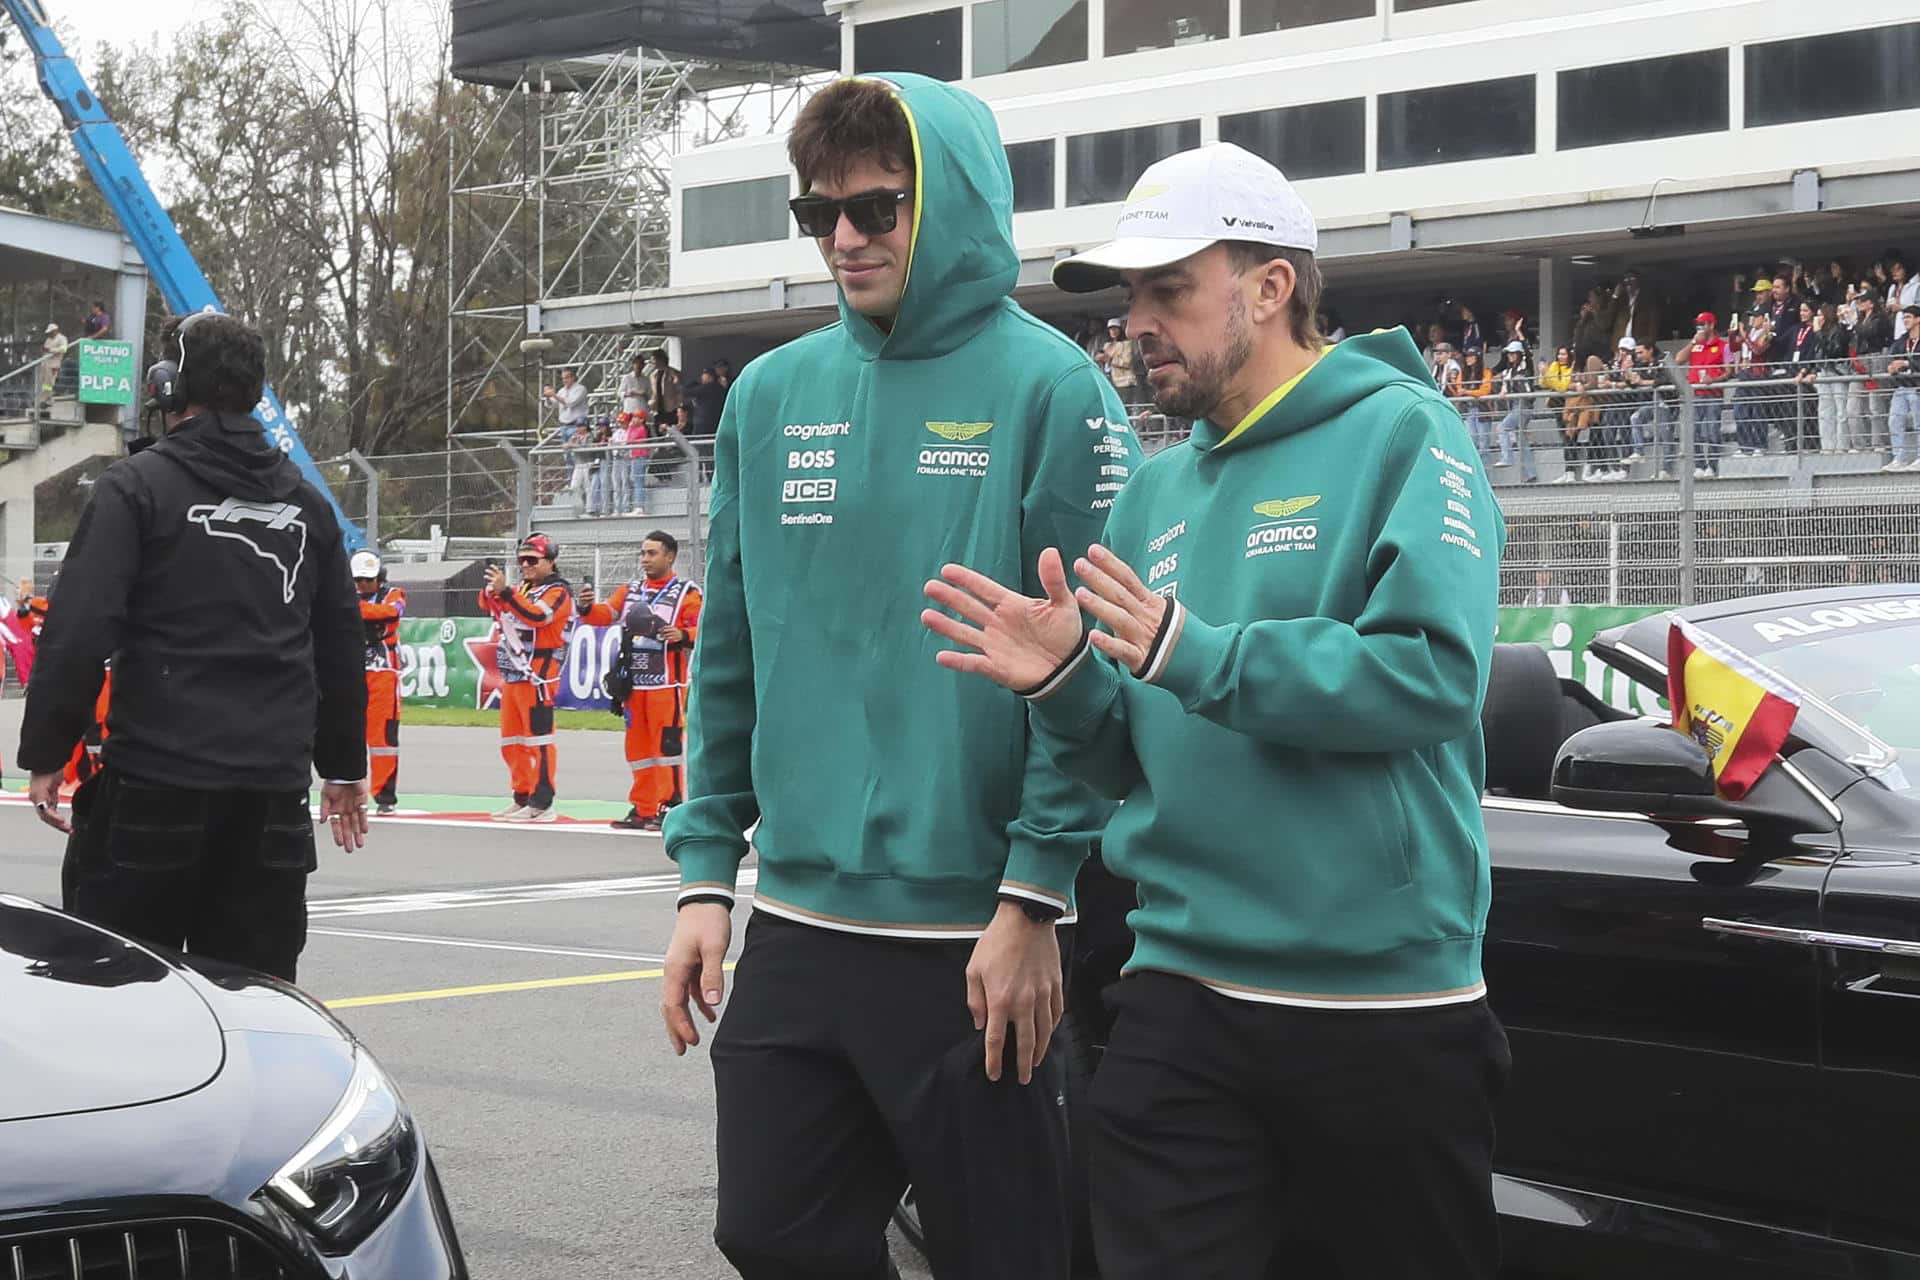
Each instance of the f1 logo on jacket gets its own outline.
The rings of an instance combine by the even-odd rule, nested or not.
[[[298,576],[304,561],[308,527],[301,506],[284,503],[255,503],[229,498],[218,504],[197,504],[188,509],[187,520],[200,526],[212,537],[230,539],[244,543],[257,556],[273,563],[281,572],[284,604],[293,604]]]

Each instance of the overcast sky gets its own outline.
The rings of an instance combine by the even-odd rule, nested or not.
[[[122,47],[149,47],[181,29],[197,17],[212,13],[216,7],[207,0],[43,0],[43,6],[56,29],[68,34],[86,70],[86,55],[95,44],[104,43]]]

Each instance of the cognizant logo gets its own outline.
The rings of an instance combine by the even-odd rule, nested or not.
[[[807,440],[850,435],[850,422],[835,422],[833,423],[791,424],[784,426],[782,434],[787,437],[802,440]]]

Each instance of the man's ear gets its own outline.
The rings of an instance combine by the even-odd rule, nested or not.
[[[1275,257],[1257,270],[1251,317],[1256,324],[1264,324],[1276,316],[1284,314],[1293,295],[1297,284],[1294,268],[1283,258]]]

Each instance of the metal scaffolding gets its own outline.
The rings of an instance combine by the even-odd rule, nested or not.
[[[553,337],[535,332],[541,303],[560,298],[628,294],[668,285],[671,226],[671,162],[676,153],[710,143],[783,128],[824,75],[759,64],[714,64],[643,48],[528,67],[514,87],[498,91],[479,130],[450,132],[447,437],[482,431],[538,435],[548,412],[537,394],[563,366],[576,366],[596,411],[612,409],[619,376],[632,357],[662,344],[662,335],[620,331]]]

